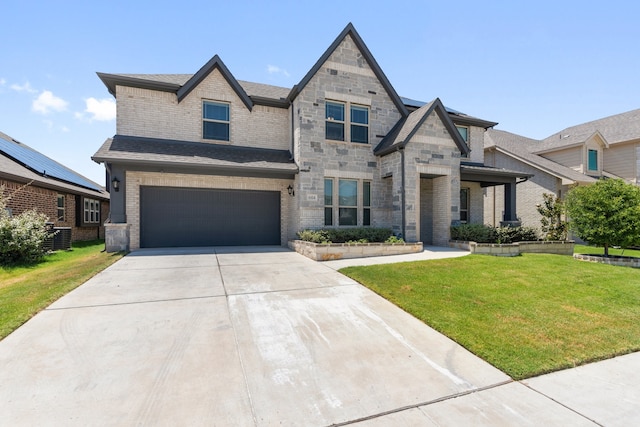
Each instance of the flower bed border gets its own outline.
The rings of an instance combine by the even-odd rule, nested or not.
[[[604,255],[582,254],[574,254],[573,256],[574,258],[582,261],[593,262],[617,266],[636,268],[640,268],[640,258],[635,257],[617,256],[613,256],[605,257]]]
[[[454,248],[466,250],[476,254],[483,254],[497,256],[511,257],[520,255],[522,253],[546,253],[562,255],[573,255],[575,241],[535,241],[519,242],[508,244],[479,243],[471,241],[450,241],[449,246]]]
[[[411,243],[341,243],[321,244],[299,240],[292,240],[288,242],[289,248],[313,260],[318,261],[359,258],[377,256],[384,256],[405,254],[423,252],[423,242]]]

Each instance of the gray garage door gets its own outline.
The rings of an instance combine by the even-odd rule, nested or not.
[[[280,193],[267,191],[223,190],[164,187],[144,187],[140,187],[140,215],[141,247],[174,247],[236,245],[280,245]]]

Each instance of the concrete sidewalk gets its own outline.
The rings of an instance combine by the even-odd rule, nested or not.
[[[640,359],[636,354],[516,383],[504,374],[382,298],[339,273],[326,263],[317,263],[280,247],[252,248],[206,248],[135,251],[56,302],[0,342],[0,425],[215,425],[252,426],[275,425],[308,426],[351,425],[376,426],[415,425],[630,425],[640,423],[637,388]]]

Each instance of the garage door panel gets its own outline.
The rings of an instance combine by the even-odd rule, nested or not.
[[[141,247],[204,246],[235,245],[269,245],[280,244],[280,193],[267,191],[204,189],[164,187],[140,187]]]

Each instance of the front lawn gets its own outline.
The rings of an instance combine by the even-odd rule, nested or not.
[[[346,268],[339,271],[368,287],[516,379],[520,379],[640,350],[640,270],[578,261],[568,256],[541,254],[524,254],[518,257],[508,258],[476,255],[440,260]]]
[[[577,243],[574,247],[574,253],[582,254],[597,255],[604,255],[604,248],[600,247],[583,245],[577,245]],[[636,257],[640,257],[640,250],[627,249],[623,249],[609,248],[609,256],[621,256]]]
[[[37,313],[58,299],[122,257],[122,254],[110,254],[101,252],[104,248],[104,240],[86,242],[75,242],[70,251],[58,251],[46,257],[42,262],[30,266],[0,267],[0,339],[5,337]]]

